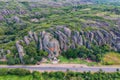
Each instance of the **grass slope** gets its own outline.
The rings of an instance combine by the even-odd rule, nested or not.
[[[81,58],[72,59],[68,59],[62,56],[60,56],[59,59],[60,59],[60,63],[64,63],[63,64],[65,63],[68,64],[72,63],[70,64],[85,64],[89,66],[97,65],[97,63],[95,62],[89,62],[85,60],[79,59]]]
[[[110,52],[106,54],[103,59],[102,64],[111,65],[120,65],[120,54],[118,53],[112,52]]]

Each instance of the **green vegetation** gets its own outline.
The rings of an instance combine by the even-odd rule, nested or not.
[[[85,64],[89,66],[98,65],[98,64],[99,63],[88,60],[86,60],[78,58],[72,59],[68,59],[65,57],[61,56],[59,57],[60,63],[61,63],[65,64],[64,63],[68,64],[72,63],[73,64]]]
[[[104,56],[102,61],[101,62],[102,64],[109,65],[120,65],[120,54],[115,52],[108,52],[110,53],[106,53]]]
[[[30,76],[20,76],[12,75],[8,75],[6,76],[0,76],[0,80],[33,80],[32,76],[28,75]]]
[[[87,59],[97,62],[100,62],[102,59],[103,55],[107,52],[111,51],[110,47],[108,45],[98,46],[92,45],[91,48],[87,48],[84,46],[80,46],[79,48],[75,49],[70,49],[65,52],[62,53],[63,56],[69,59],[71,58],[74,59],[76,58]]]
[[[4,71],[4,73],[8,73],[7,74],[4,74],[0,75],[0,80],[108,80],[106,79],[113,80],[119,80],[120,78],[120,73],[118,69],[116,72],[110,73],[106,73],[101,70],[97,72],[93,73],[89,72],[84,72],[82,73],[78,72],[74,72],[67,70],[69,71],[63,72],[59,72],[61,71],[55,72],[45,72],[41,73],[36,71],[34,71],[31,73],[23,75],[20,75],[17,73],[19,72],[22,74],[26,73],[27,72],[29,71],[24,69],[11,69],[13,70],[9,69],[11,70],[9,71],[9,70]],[[23,72],[22,72],[23,70],[25,71]],[[8,72],[10,72],[11,71],[12,72],[10,73]],[[21,72],[20,71],[21,70]]]
[[[109,0],[103,1],[105,0],[94,0],[95,2],[100,4],[90,5],[92,4],[83,4],[75,6],[68,6],[56,7],[52,6],[44,5],[38,2],[23,2],[11,1],[7,3],[5,2],[0,2],[0,49],[4,49],[4,52],[0,53],[6,55],[6,58],[7,60],[3,62],[0,61],[0,64],[9,64],[11,65],[16,64],[20,64],[22,63],[19,58],[19,55],[16,49],[15,42],[18,40],[22,40],[24,36],[28,34],[28,31],[32,31],[37,32],[44,30],[47,30],[48,28],[55,27],[60,25],[64,25],[68,27],[73,31],[75,30],[87,32],[100,30],[102,29],[108,31],[112,30],[116,30],[117,32],[117,27],[115,26],[119,26],[120,8],[119,3],[117,3],[117,5],[114,3],[109,3],[108,4]],[[76,49],[70,49],[67,51],[62,53],[63,56],[69,59],[71,58],[76,59],[78,60],[72,61],[76,63],[81,63],[78,59],[81,58],[84,60],[87,59],[94,61],[99,62],[101,61],[105,53],[109,51],[106,46],[94,46],[94,45],[90,48],[83,47],[79,47]],[[46,57],[48,54],[47,52],[43,51],[39,51],[39,47],[34,45],[38,44],[33,42],[28,45],[24,45],[24,43],[21,45],[23,45],[26,52],[24,58],[25,64],[34,64],[38,61],[41,61],[42,57]],[[10,50],[11,52],[10,54],[6,54],[7,50]],[[59,0],[55,0],[53,1],[57,1]],[[110,0],[112,1],[114,0]],[[106,4],[107,2],[107,6]]]
[[[26,54],[23,59],[26,65],[27,64],[36,64],[37,61],[41,61],[42,59],[42,57],[47,57],[48,55],[48,53],[44,51],[41,50],[37,50],[37,46],[35,44],[37,43],[34,42],[32,42],[28,45],[24,45],[26,52]]]
[[[14,69],[8,69],[4,68],[2,69],[1,67],[0,71],[0,75],[14,75],[23,76],[30,75],[30,71],[28,70],[18,68]]]
[[[117,15],[116,12],[120,11],[119,9],[120,9],[118,5],[117,7],[110,5],[112,6],[108,5],[80,5],[76,7],[69,6],[67,7],[57,7],[59,8],[45,7],[46,8],[39,7],[33,8],[35,7],[30,7],[30,3],[31,5],[32,3],[25,2],[20,2],[22,3],[19,3],[20,8],[28,12],[27,14],[23,14],[19,15],[20,14],[15,13],[15,16],[11,13],[3,16],[8,20],[4,22],[1,22],[0,27],[0,47],[6,49],[13,49],[14,43],[15,41],[23,38],[30,30],[35,31],[40,31],[47,28],[52,27],[59,25],[68,25],[71,29],[80,30],[82,29],[83,31],[85,28],[86,27],[90,27],[90,30],[92,26],[87,26],[88,22],[89,24],[93,24],[92,21],[97,23],[101,23],[102,25],[102,21],[109,24],[113,27],[115,25],[115,21],[111,20],[112,19],[108,19],[104,18],[107,16],[111,16],[109,17],[112,18],[111,15]],[[19,10],[14,7],[17,7],[13,4],[17,4],[15,2],[11,2],[11,4],[5,5],[8,3],[4,3],[4,5],[1,5],[3,9],[7,9],[7,7],[11,10],[15,9],[14,10],[19,12]],[[16,20],[13,22],[13,18],[16,16],[18,17],[18,20],[14,19]],[[97,15],[99,12],[99,14],[104,13],[102,12],[107,13],[107,15],[105,14],[101,16],[102,15]],[[33,3],[34,4],[39,5],[39,3]],[[35,14],[35,13],[39,13],[40,14]],[[76,11],[73,10],[76,9]],[[105,27],[104,24],[103,27]],[[36,22],[37,21],[39,22]]]

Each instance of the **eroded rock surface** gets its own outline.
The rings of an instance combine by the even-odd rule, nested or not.
[[[16,43],[16,47],[18,51],[19,55],[19,57],[22,63],[24,63],[23,58],[23,57],[25,54],[23,48],[23,47],[24,46],[20,45],[20,41],[17,41]]]
[[[119,51],[120,49],[120,36],[118,32],[116,32],[112,31],[112,30],[108,32],[108,31],[101,29],[102,30],[89,31],[83,32],[85,31],[79,31],[71,30],[70,28],[63,26],[58,26],[55,28],[50,28],[49,30],[45,31],[41,31],[40,33],[36,33],[31,31],[27,34],[29,35],[24,37],[24,43],[25,41],[26,45],[30,45],[28,44],[32,41],[35,41],[37,46],[38,44],[39,46],[39,50],[44,50],[49,53],[49,58],[52,59],[56,57],[63,51],[65,51],[70,48],[77,48],[79,46],[83,46],[83,45],[87,47],[88,48],[90,48],[91,44],[93,43],[97,45],[103,45],[107,44],[116,51]],[[20,45],[20,41],[17,41],[16,44],[17,50],[18,48],[19,55],[21,60],[25,53],[24,54],[23,46]]]

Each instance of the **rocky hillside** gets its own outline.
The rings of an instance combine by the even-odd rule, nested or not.
[[[45,57],[49,57],[49,59],[52,59],[57,57],[61,54],[69,49],[73,49],[77,48],[81,46],[85,46],[87,49],[91,49],[92,44],[99,46],[108,45],[112,51],[120,51],[120,20],[120,6],[109,5],[103,5],[105,4],[99,5],[91,5],[91,1],[93,0],[77,0],[74,2],[66,0],[65,2],[55,0],[57,1],[54,2],[50,0],[51,1],[46,3],[51,5],[46,5],[46,4],[45,0],[43,3],[35,2],[19,2],[15,1],[11,2],[1,2],[0,5],[0,61],[2,62],[6,62],[10,64],[31,63],[35,63],[41,60],[41,58]]]
[[[120,29],[118,29],[118,32],[113,30],[109,31],[105,30],[104,29],[91,31],[85,32],[81,30],[82,31],[73,31],[68,28],[69,27],[63,26],[58,26],[55,28],[51,28],[46,31],[42,31],[38,33],[32,32],[30,31],[28,34],[28,36],[24,36],[24,39],[20,41],[17,41],[16,43],[17,49],[19,53],[21,59],[24,55],[25,55],[23,46],[20,44],[25,43],[27,45],[29,45],[31,41],[33,41],[34,40],[38,46],[39,50],[44,50],[48,52],[49,54],[49,58],[51,59],[59,56],[59,54],[63,51],[65,51],[71,48],[74,49],[78,47],[79,46],[83,46],[83,45],[87,47],[88,48],[92,47],[91,46],[91,44],[99,45],[100,46],[108,44],[113,50],[118,51],[120,50],[120,35],[119,33]]]

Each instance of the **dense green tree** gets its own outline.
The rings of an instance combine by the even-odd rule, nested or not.
[[[15,59],[15,64],[20,64],[21,63],[19,58],[15,58],[14,61]]]
[[[9,57],[11,58],[8,58],[7,64],[12,65],[16,64],[15,63],[15,59],[13,57]]]
[[[36,56],[34,59],[38,61],[41,61],[42,60],[42,56]]]
[[[41,50],[40,50],[38,54],[38,56],[42,56],[47,57],[48,56],[48,52]]]
[[[43,80],[41,73],[36,71],[33,71],[32,73],[34,80]]]
[[[7,64],[12,65],[16,64],[15,63],[15,60],[13,55],[9,54],[6,55],[7,60]]]
[[[34,42],[32,42],[27,46],[25,48],[27,56],[28,55],[32,57],[37,56],[37,50]]]
[[[62,53],[62,54],[68,58],[77,58],[78,52],[77,54],[76,49],[68,49],[67,51]]]
[[[25,64],[30,64],[31,63],[31,59],[28,55],[24,55],[23,59]]]

